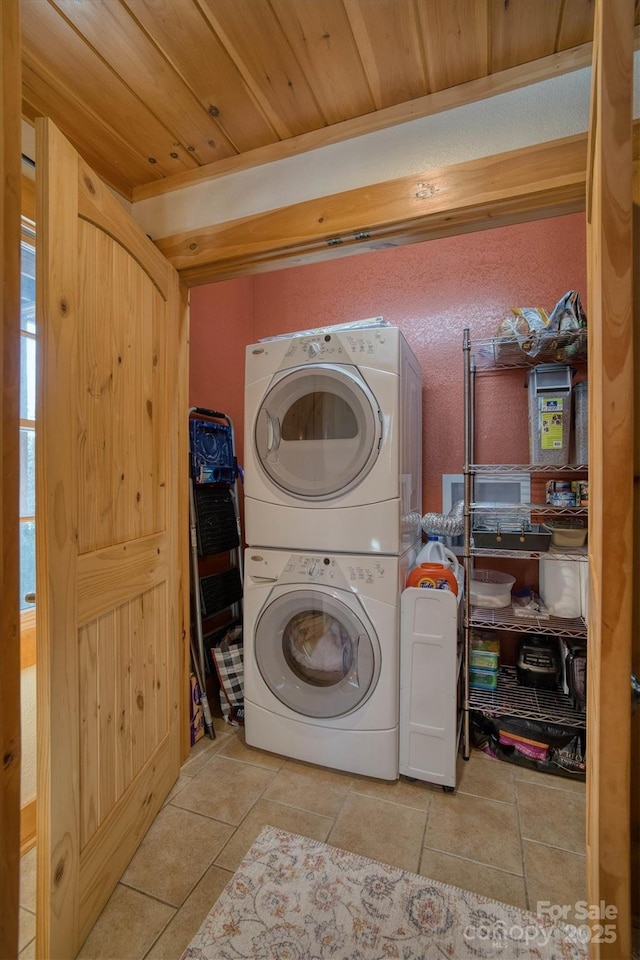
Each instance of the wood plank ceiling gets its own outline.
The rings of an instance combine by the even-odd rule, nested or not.
[[[304,149],[304,136],[359,117],[371,121],[378,112],[591,41],[593,21],[593,0],[21,0],[23,43],[23,112],[28,121],[44,114],[52,118],[95,170],[124,197],[136,198],[136,191],[175,175],[238,158],[288,140]]]

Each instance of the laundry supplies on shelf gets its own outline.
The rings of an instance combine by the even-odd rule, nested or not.
[[[511,344],[503,344],[499,338],[472,341],[468,329],[463,336],[464,388],[464,535],[462,555],[470,586],[464,601],[465,679],[464,755],[468,757],[472,723],[476,731],[501,729],[507,721],[527,730],[529,740],[539,728],[541,740],[569,731],[566,742],[572,750],[582,739],[586,724],[585,701],[562,690],[559,638],[572,642],[586,639],[586,587],[588,566],[584,546],[573,545],[585,539],[588,494],[585,463],[570,463],[572,369],[561,362],[532,365],[530,357],[511,353]],[[520,366],[528,370],[530,464],[483,464],[475,458],[476,406],[482,399],[476,380],[480,374]],[[475,494],[478,477],[527,473],[546,494],[544,503],[485,502]],[[474,657],[473,638],[478,630],[501,631],[510,653],[492,677]],[[516,570],[530,569],[514,562],[538,560],[538,584],[520,585],[512,598]],[[510,562],[510,573],[476,567],[478,557]],[[499,741],[494,748],[499,757],[512,760],[514,748]],[[564,771],[568,762],[565,756],[561,764],[548,764],[552,772]],[[584,777],[584,757],[581,751],[575,770]],[[582,664],[576,662],[575,671],[579,674]]]

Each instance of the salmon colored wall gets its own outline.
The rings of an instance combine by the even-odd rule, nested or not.
[[[469,326],[473,336],[492,336],[512,306],[541,306],[550,311],[561,296],[570,289],[578,290],[586,310],[586,240],[584,215],[578,214],[337,259],[326,263],[288,269],[193,289],[191,295],[191,404],[222,407],[236,422],[238,456],[242,461],[243,371],[245,345],[266,336],[380,315],[403,330],[424,371],[423,406],[424,484],[423,511],[441,510],[441,475],[462,472],[463,457],[462,333]],[[478,391],[482,412],[477,431],[477,461],[528,463],[527,402],[523,371],[479,378]]]
[[[245,346],[253,339],[253,278],[242,279],[193,288],[190,292],[189,405],[218,410],[230,416],[234,423],[238,459],[242,461],[242,435],[244,364]]]

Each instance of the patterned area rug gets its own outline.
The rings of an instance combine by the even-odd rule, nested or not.
[[[182,956],[182,960],[385,960],[432,960],[478,958],[499,958],[510,960],[585,960],[588,951],[579,941],[579,931],[513,907],[281,830],[265,827]]]

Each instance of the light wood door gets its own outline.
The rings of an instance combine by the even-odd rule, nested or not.
[[[587,858],[589,902],[617,910],[615,940],[599,943],[595,927],[591,945],[591,957],[614,958],[630,957],[630,800],[631,702],[630,691],[634,565],[633,560],[633,501],[634,426],[633,417],[632,208],[631,96],[633,65],[633,3],[628,0],[598,0],[596,6],[587,199],[590,419],[589,431],[590,499],[589,534],[590,583],[588,673]],[[601,924],[612,922],[605,916]]]
[[[37,536],[38,823],[37,830],[37,956],[53,959],[74,957],[179,774],[180,663],[183,641],[178,514],[181,469],[186,478],[187,460],[180,420],[186,421],[186,310],[176,273],[50,120],[37,121],[37,251],[38,357]]]

